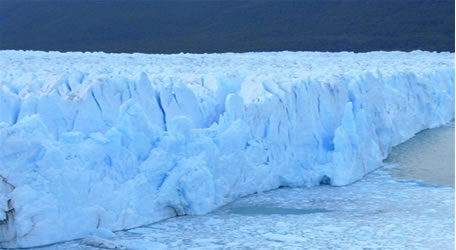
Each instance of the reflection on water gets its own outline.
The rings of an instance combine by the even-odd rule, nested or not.
[[[230,213],[245,215],[270,215],[274,214],[281,215],[301,215],[305,214],[324,213],[330,212],[330,210],[318,208],[306,209],[301,209],[283,208],[279,207],[259,206],[250,206],[246,207],[237,207],[229,209]]]
[[[453,121],[448,124],[438,128],[425,130],[421,132],[406,142],[394,147],[390,155],[385,161],[385,163],[392,163],[400,165],[396,168],[390,169],[393,175],[398,178],[415,179],[421,180],[425,183],[432,184],[437,184],[451,187],[455,187],[454,183],[455,173],[455,122]]]

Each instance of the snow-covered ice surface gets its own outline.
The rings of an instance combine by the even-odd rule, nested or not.
[[[248,194],[280,187],[308,187],[326,183],[339,186],[354,182],[381,165],[393,146],[407,140],[422,129],[436,127],[454,118],[454,54],[419,52],[376,52],[360,54],[291,52],[199,55],[145,55],[141,54],[59,53],[0,51],[0,246],[33,246],[95,235],[85,240],[93,246],[98,244],[116,247],[103,238],[112,231],[133,228],[177,215],[202,215]],[[318,200],[322,203],[303,216],[310,222],[324,215],[329,216],[327,224],[310,225],[335,234],[330,217],[337,213],[338,197],[350,197],[351,188],[363,189],[360,207],[375,203],[378,185],[384,185],[392,200],[400,203],[406,195],[411,197],[430,192],[444,196],[447,191],[390,181],[376,174],[351,186],[298,189],[292,196],[284,194],[283,205],[290,206]],[[302,244],[305,235],[265,232],[256,234],[277,243]],[[226,215],[230,218],[242,218],[247,228],[256,219],[239,215]],[[373,233],[369,225],[356,231],[359,237]],[[194,224],[192,242],[199,242],[193,235],[203,229]],[[217,244],[208,238],[202,238],[198,244]],[[207,217],[186,217],[193,224]],[[165,222],[175,228],[180,217]],[[441,215],[430,211],[421,216],[432,217]],[[388,244],[401,243],[399,235]],[[349,220],[350,213],[348,209],[343,211]],[[285,223],[298,223],[292,218]],[[326,209],[332,212],[313,213]],[[156,242],[156,249],[165,243]],[[374,209],[372,214],[383,214]],[[234,219],[232,227],[239,226]]]

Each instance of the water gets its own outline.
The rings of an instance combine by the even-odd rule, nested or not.
[[[441,127],[422,131],[409,140],[393,148],[391,153],[384,163],[397,164],[395,168],[389,168],[394,177],[408,179],[418,179],[428,184],[437,184],[455,188],[455,122],[453,121]]]

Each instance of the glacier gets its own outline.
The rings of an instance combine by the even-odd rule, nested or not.
[[[421,130],[440,126],[454,118],[454,53],[410,52],[329,53],[317,52],[290,52],[160,55],[88,53],[76,52],[0,51],[0,247],[32,247],[85,237],[93,234],[133,228],[175,216],[204,214],[246,195],[282,187],[307,187],[325,184],[341,186],[353,183],[380,166],[392,147],[410,138]]]

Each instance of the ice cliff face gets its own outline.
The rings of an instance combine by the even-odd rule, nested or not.
[[[421,130],[438,126],[454,118],[454,54],[419,52],[375,52],[363,54],[343,53],[310,53],[298,52],[192,55],[147,55],[139,54],[59,53],[0,51],[0,247],[27,247],[84,237],[98,229],[120,230],[147,224],[173,216],[203,214],[242,196],[283,186],[296,187],[324,184],[343,185],[356,181],[379,166],[393,146],[406,140]]]

